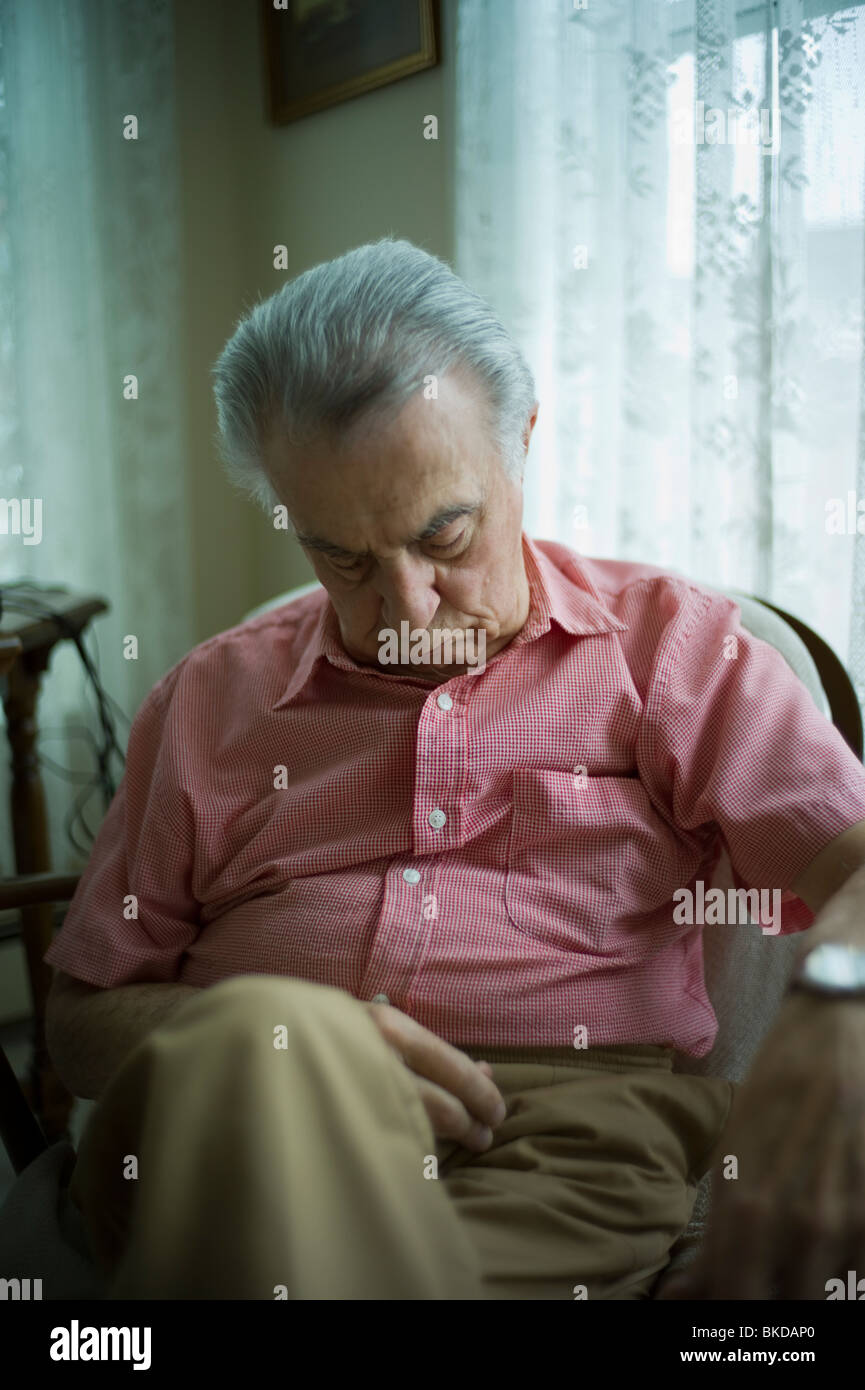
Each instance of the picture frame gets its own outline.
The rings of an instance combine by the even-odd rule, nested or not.
[[[440,63],[440,23],[439,0],[261,0],[267,116],[272,124],[283,125],[358,96]]]

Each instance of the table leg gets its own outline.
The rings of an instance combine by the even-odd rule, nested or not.
[[[8,673],[4,703],[12,766],[11,811],[16,869],[20,874],[47,871],[51,867],[45,802],[37,755],[38,724],[37,713],[42,674],[48,663],[48,652],[36,651],[24,654]],[[73,1100],[53,1069],[45,1045],[45,1008],[52,977],[51,968],[42,960],[53,938],[53,905],[40,904],[21,908],[21,923],[33,1006],[34,1032],[30,1071],[25,1089],[49,1141],[65,1136]]]

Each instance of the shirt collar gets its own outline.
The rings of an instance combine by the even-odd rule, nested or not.
[[[549,630],[553,621],[570,634],[577,636],[589,636],[615,631],[626,631],[628,625],[614,616],[605,605],[590,576],[588,564],[566,546],[554,541],[536,542],[523,533],[523,548],[531,597],[529,618],[511,645],[532,640]]]
[[[554,541],[535,542],[523,532],[522,539],[526,573],[530,594],[530,608],[526,623],[504,651],[510,651],[544,635],[554,623],[573,636],[589,636],[627,629],[627,624],[616,618],[605,606],[588,573],[586,564],[570,549]],[[323,590],[319,618],[295,670],[282,694],[271,708],[278,709],[290,704],[305,686],[320,661],[324,660],[341,669],[376,676],[376,672],[355,662],[343,648],[336,612]]]

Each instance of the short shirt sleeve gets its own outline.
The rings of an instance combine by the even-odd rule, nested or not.
[[[677,826],[692,832],[716,826],[729,854],[737,888],[781,890],[781,935],[810,927],[815,916],[789,887],[825,845],[865,817],[865,769],[777,650],[742,627],[740,607],[731,599],[681,584],[678,601],[668,598],[665,625],[655,654],[638,751],[638,766],[650,796],[658,801]]]
[[[178,978],[183,954],[199,933],[199,905],[190,891],[194,858],[194,823],[190,801],[183,788],[179,770],[183,767],[181,722],[174,697],[177,667],[150,691],[134,719],[129,736],[124,775],[99,830],[88,861],[61,928],[44,958],[49,965],[85,982],[105,988],[136,982],[171,982]]]

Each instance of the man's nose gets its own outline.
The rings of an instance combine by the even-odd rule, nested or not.
[[[381,567],[376,584],[382,598],[382,625],[399,631],[401,621],[409,622],[410,629],[426,629],[434,616],[440,604],[440,597],[435,587],[435,570],[427,561],[408,560]]]

